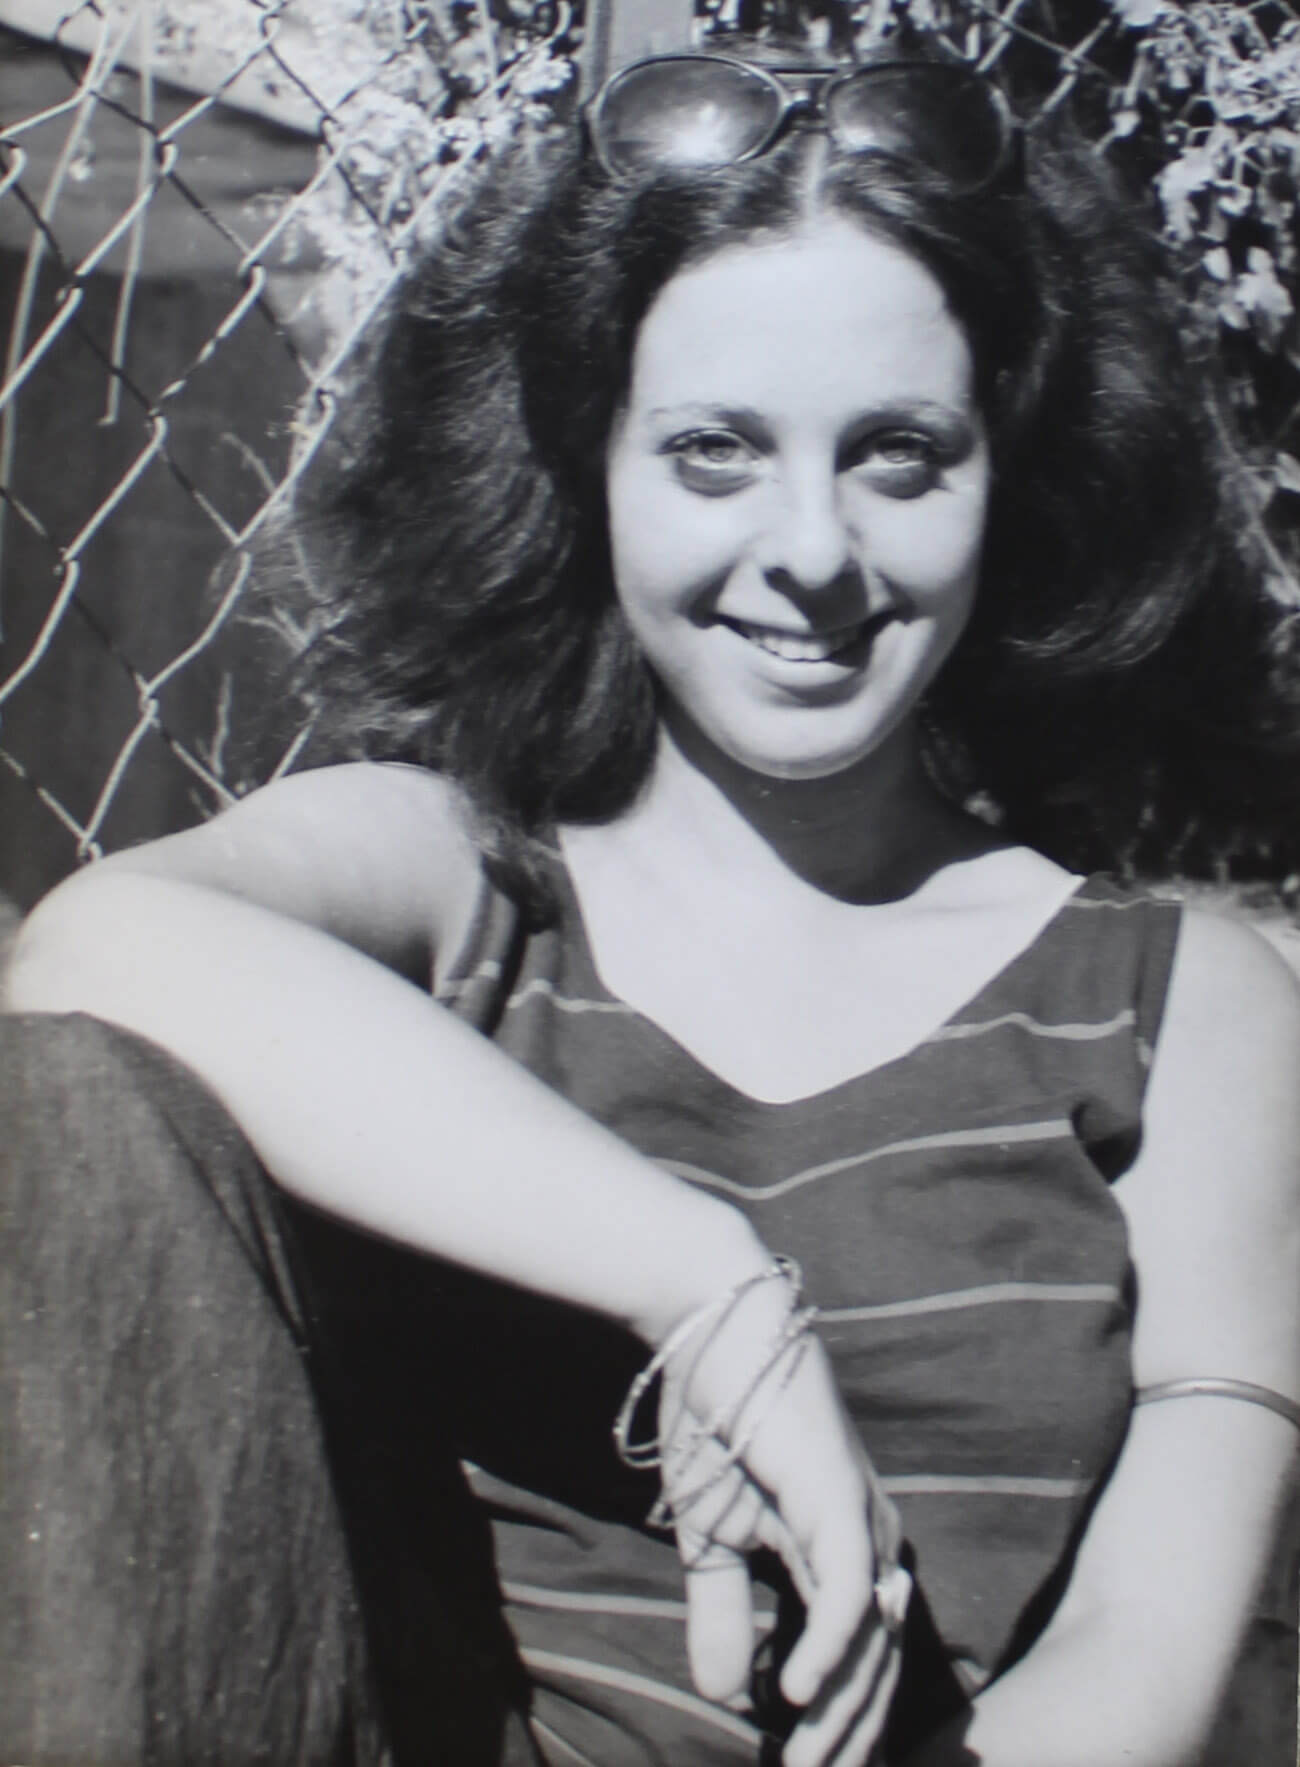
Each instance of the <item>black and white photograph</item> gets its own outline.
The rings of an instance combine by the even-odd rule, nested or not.
[[[1300,3],[1276,0],[0,0],[0,1767],[1300,1767]]]

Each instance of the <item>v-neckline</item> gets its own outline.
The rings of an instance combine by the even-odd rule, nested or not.
[[[582,906],[565,856],[558,844],[549,849],[553,854],[562,914],[573,933],[571,947],[580,969],[582,990],[627,1015],[670,1057],[733,1104],[757,1114],[791,1112],[807,1108],[826,1108],[855,1088],[874,1083],[913,1058],[922,1049],[978,1010],[989,996],[1002,990],[1021,967],[1035,960],[1074,903],[1088,894],[1096,882],[1096,875],[1069,875],[1064,891],[1032,936],[967,998],[898,1053],[820,1089],[783,1100],[765,1099],[740,1087],[691,1050],[657,1020],[628,1001],[607,985],[598,966]]]

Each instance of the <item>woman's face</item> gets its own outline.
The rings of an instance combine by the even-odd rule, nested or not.
[[[975,591],[990,478],[987,440],[974,397],[971,350],[934,276],[916,259],[843,219],[826,219],[800,235],[730,247],[677,275],[654,300],[636,340],[628,399],[614,426],[606,460],[614,580],[628,620],[668,695],[667,719],[681,719],[740,764],[769,777],[819,779],[859,763],[905,723],[967,622]]]

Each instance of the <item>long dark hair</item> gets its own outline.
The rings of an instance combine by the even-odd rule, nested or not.
[[[306,668],[334,752],[412,759],[456,777],[477,815],[485,852],[504,874],[536,879],[532,842],[555,821],[605,819],[630,803],[650,765],[656,726],[655,688],[614,598],[601,477],[606,439],[626,386],[637,329],[655,296],[679,269],[737,241],[791,233],[820,211],[844,215],[911,252],[935,274],[971,340],[994,459],[994,483],[977,611],[926,707],[931,756],[941,782],[957,797],[982,791],[1011,831],[1071,865],[1162,864],[1228,843],[1275,838],[1297,806],[1297,689],[1290,629],[1243,549],[1232,463],[1216,424],[1208,364],[1188,358],[1152,230],[1091,154],[1062,135],[1030,137],[1022,176],[972,196],[866,156],[828,152],[818,138],[797,130],[764,156],[727,170],[612,182],[573,136],[543,147],[522,141],[502,154],[395,296],[372,367],[344,418],[340,456],[305,521],[324,618]]]

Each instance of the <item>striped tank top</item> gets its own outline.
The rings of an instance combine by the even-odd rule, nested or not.
[[[1131,1397],[1129,1268],[1124,1222],[1109,1187],[1138,1149],[1143,1095],[1177,941],[1179,909],[1096,878],[1085,880],[1029,946],[911,1052],[809,1098],[770,1104],[742,1094],[601,984],[567,871],[556,861],[557,916],[542,930],[529,930],[511,902],[484,880],[469,935],[441,978],[437,996],[541,1079],[665,1169],[725,1197],[748,1213],[765,1243],[799,1260],[845,1403],[902,1518],[916,1585],[889,1742],[899,1752],[949,1715],[1033,1641],[1060,1593],[1073,1544],[1124,1435]],[[768,1588],[751,1717],[712,1705],[692,1692],[685,1656],[681,1576],[671,1539],[645,1529],[654,1479],[618,1464],[609,1426],[644,1349],[619,1327],[449,1270],[445,1295],[474,1354],[457,1403],[457,1444],[492,1526],[505,1610],[532,1688],[526,1741],[507,1756],[555,1767],[730,1767],[776,1760],[792,1714],[782,1711],[771,1668],[798,1630],[798,1606],[777,1565],[757,1567]]]

